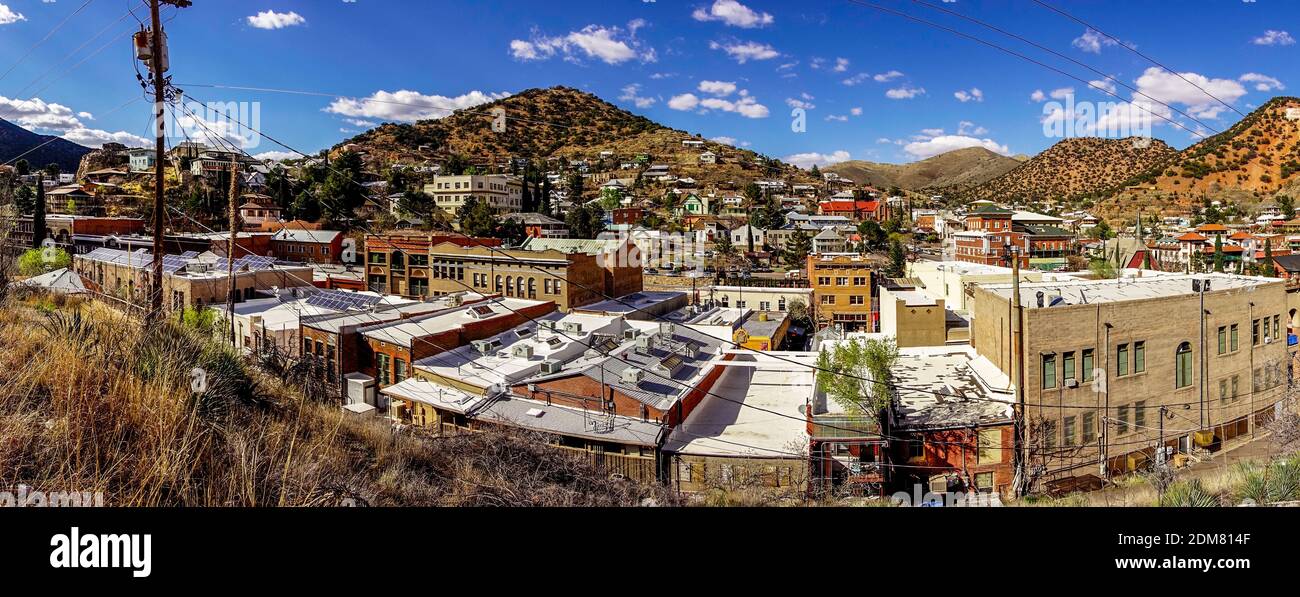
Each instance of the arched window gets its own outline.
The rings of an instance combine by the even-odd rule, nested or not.
[[[521,276],[516,279],[516,290],[515,295],[518,297],[524,297],[524,277]]]
[[[513,288],[514,290],[513,281],[513,277],[507,276],[505,279],[505,294],[508,296],[513,296]]]
[[[495,284],[494,288],[496,293],[502,293],[502,276],[498,275],[494,279]]]
[[[536,298],[536,282],[535,278],[528,278],[528,298],[531,299]]]
[[[1191,345],[1187,341],[1178,346],[1176,354],[1176,388],[1180,388],[1189,387],[1192,383],[1193,362]]]

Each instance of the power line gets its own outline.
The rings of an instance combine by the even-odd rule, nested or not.
[[[1023,54],[961,31],[893,9],[860,0],[846,0],[849,2],[905,18],[982,44],[1027,61],[1072,79],[1124,102],[1128,101],[1113,91],[1092,85],[1089,81],[1033,58]],[[1129,103],[1145,112],[1166,121],[1196,137],[1204,138],[1208,135],[1191,129],[1176,120],[1151,110],[1140,104],[1133,104]]]
[[[1166,71],[1178,77],[1229,109],[1244,117],[1248,116],[1228,103],[1214,95],[1200,85],[1190,80],[1182,74],[1168,67],[1143,53],[1131,44],[1118,39],[1093,25],[1058,8],[1041,0],[1032,0],[1037,4],[1076,22],[1106,37],[1120,46],[1125,48]]]
[[[2,74],[0,74],[0,81],[6,78],[16,68],[30,56],[32,52],[42,45],[48,40],[74,17],[95,0],[86,0],[81,5],[57,24],[41,39],[32,46],[12,65]]]
[[[1195,117],[1149,95],[1115,77],[1074,58],[1014,33],[969,16],[947,8],[920,0],[912,0],[913,2],[957,17],[980,25],[1028,44],[1085,68],[1151,101],[1166,107],[1179,114],[1216,133],[1222,132]],[[1094,85],[1089,82],[1089,87],[1101,89]]]

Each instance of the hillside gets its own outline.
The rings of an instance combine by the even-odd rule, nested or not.
[[[905,164],[888,164],[863,161],[850,161],[826,167],[823,171],[836,173],[857,183],[870,185],[877,188],[898,187],[911,190],[936,189],[977,185],[1002,175],[1020,165],[1021,160],[1001,155],[981,147],[974,147],[952,151],[916,162]]]
[[[90,152],[90,149],[63,139],[58,139],[24,155],[23,154],[51,140],[53,137],[36,134],[0,118],[0,163],[6,163],[21,155],[34,169],[43,167],[51,163],[58,164],[62,172],[76,172],[82,156]]]
[[[1277,96],[1222,133],[1207,138],[1178,153],[1156,169],[1134,180],[1133,185],[1122,194],[1119,203],[1127,207],[1176,208],[1183,209],[1199,203],[1205,198],[1255,202],[1265,200],[1280,192],[1293,193],[1300,185],[1300,113],[1289,116],[1286,112],[1300,110],[1300,98]]]
[[[566,87],[530,89],[500,100],[455,113],[444,118],[407,124],[384,124],[334,146],[334,153],[348,147],[368,153],[368,159],[382,163],[425,163],[459,153],[475,164],[493,165],[514,156],[540,160],[550,157],[596,159],[602,151],[611,151],[618,160],[630,160],[639,154],[649,154],[654,162],[682,166],[698,165],[698,156],[707,149],[724,157],[716,166],[680,171],[705,183],[718,182],[738,177],[775,176],[812,179],[794,166],[767,160],[754,152],[711,141],[689,133],[667,127],[613,105],[593,95]],[[508,120],[505,133],[492,132],[492,110],[505,109]],[[682,147],[683,139],[703,140],[703,147]],[[617,169],[617,161],[607,165]]]
[[[1072,200],[1107,195],[1174,156],[1176,151],[1161,140],[1140,138],[1110,139],[1085,137],[1065,139],[1004,174],[969,189],[962,194],[965,198],[1010,201]]]

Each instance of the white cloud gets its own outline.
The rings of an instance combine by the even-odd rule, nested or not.
[[[1281,30],[1267,30],[1264,35],[1253,39],[1252,43],[1256,45],[1264,45],[1268,46],[1279,45],[1291,45],[1295,44],[1295,40],[1287,31]]]
[[[984,127],[975,125],[972,121],[962,121],[959,122],[957,134],[965,136],[968,135],[984,135],[989,131]]]
[[[781,56],[771,45],[754,42],[742,42],[736,41],[724,43],[714,41],[709,44],[709,49],[722,50],[738,63],[743,64],[751,60],[766,60]]]
[[[685,93],[672,97],[667,104],[669,108],[680,111],[694,111],[698,109],[700,114],[716,111],[735,113],[748,118],[764,118],[770,115],[769,109],[760,103],[745,90],[739,90],[737,100],[729,100],[718,97],[711,97],[701,98],[692,93]]]
[[[1088,28],[1080,37],[1076,38],[1071,42],[1073,46],[1085,52],[1094,53],[1099,54],[1104,46],[1114,46],[1118,44],[1112,39],[1104,36],[1095,30]]]
[[[253,157],[258,160],[266,162],[276,162],[301,158],[304,157],[294,152],[280,151],[269,151],[253,155]]]
[[[122,131],[114,132],[80,127],[65,132],[62,137],[67,140],[87,147],[98,148],[107,143],[120,143],[128,147],[139,147],[152,146],[153,141],[134,134]]]
[[[811,152],[794,154],[783,158],[783,161],[805,169],[808,169],[815,165],[822,167],[846,161],[852,159],[851,154],[845,150],[838,150],[828,154],[817,152]]]
[[[712,141],[718,143],[735,146],[737,142],[737,139],[733,137],[727,136],[719,136],[709,139]]]
[[[631,102],[638,108],[648,108],[652,106],[657,102],[657,98],[641,96],[640,91],[641,86],[638,84],[630,84],[622,88],[619,100]]]
[[[39,98],[20,100],[0,96],[0,111],[7,119],[24,128],[40,134],[54,134],[72,142],[91,147],[99,147],[108,142],[116,142],[131,146],[143,146],[152,142],[137,135],[123,131],[113,132],[89,128],[84,124],[83,119],[93,120],[89,112],[77,112],[67,106],[55,103],[49,103]]]
[[[278,13],[272,10],[268,10],[246,18],[249,25],[255,28],[269,30],[279,29],[306,24],[306,19],[296,12]]]
[[[988,138],[980,139],[975,137],[963,135],[940,135],[921,141],[916,141],[906,144],[903,149],[906,153],[915,158],[922,159],[959,149],[974,147],[981,147],[1003,155],[1011,155],[1010,149],[1006,146]]]
[[[903,87],[887,90],[885,96],[891,99],[912,99],[925,93],[925,89],[911,86],[912,85],[904,85]]]
[[[845,122],[848,120],[848,116],[844,115],[829,115],[824,119],[827,121],[832,121]]]
[[[1247,93],[1245,89],[1239,82],[1229,79],[1212,79],[1193,72],[1174,74],[1156,67],[1150,67],[1136,80],[1138,91],[1148,97],[1165,104],[1180,103],[1188,107],[1188,112],[1198,118],[1216,118],[1225,108],[1214,97],[1231,105]]]
[[[902,72],[895,70],[891,70],[887,72],[875,75],[871,78],[877,82],[888,82],[903,76]]]
[[[730,26],[745,28],[751,28],[767,26],[774,22],[774,17],[768,13],[756,11],[742,4],[736,0],[716,0],[708,9],[698,8],[691,14],[694,19],[701,22],[718,21]]]
[[[1238,80],[1245,83],[1255,83],[1254,90],[1264,92],[1278,90],[1285,90],[1284,84],[1276,78],[1257,73],[1248,73],[1241,76]]]
[[[1117,90],[1116,84],[1110,79],[1106,79],[1102,80],[1097,80],[1089,81],[1089,85],[1091,88],[1112,94],[1115,94]]]
[[[831,69],[835,72],[844,72],[847,70],[850,63],[848,59],[842,58],[836,58],[836,65]]]
[[[704,80],[699,83],[698,90],[704,93],[720,96],[726,96],[735,92],[738,86],[733,82]]]
[[[977,102],[982,102],[984,97],[982,91],[977,88],[971,88],[969,91],[965,90],[959,90],[954,93],[954,97],[961,102],[964,103],[972,101]]]
[[[1046,97],[1045,93],[1040,89],[1038,89],[1031,93],[1030,97],[1031,101],[1038,102],[1045,101]]]
[[[1049,97],[1058,100],[1063,100],[1074,93],[1073,87],[1065,87],[1052,90],[1047,93],[1040,89],[1035,90],[1030,96],[1030,99],[1035,102],[1043,102]]]
[[[0,4],[0,25],[6,25],[21,21],[25,21],[26,17],[22,14],[14,11],[4,4]]]
[[[855,86],[862,83],[871,78],[868,73],[860,73],[843,80],[842,83],[847,86]]]
[[[812,103],[805,100],[813,98],[804,93],[804,99],[788,98],[784,101],[789,107],[810,110],[815,109],[816,106]]]
[[[861,116],[863,113],[863,109],[860,107],[855,107],[850,109],[850,114],[854,116]]]
[[[645,21],[638,19],[630,22],[626,30],[616,26],[609,27],[592,24],[562,36],[544,36],[534,30],[531,40],[514,39],[509,44],[510,53],[515,59],[523,61],[544,60],[560,55],[570,62],[580,62],[582,58],[601,60],[607,64],[616,65],[635,59],[645,63],[657,62],[656,50],[644,46],[636,37],[636,31],[645,26]]]
[[[384,121],[408,123],[421,120],[438,119],[448,116],[456,110],[468,108],[508,97],[509,93],[485,93],[476,90],[456,97],[449,97],[437,95],[425,95],[415,91],[401,90],[396,92],[378,91],[367,98],[360,99],[348,98],[337,98],[324,111],[348,117],[374,119]]]
[[[689,93],[685,93],[672,97],[668,102],[668,107],[675,110],[684,111],[694,110],[699,104],[699,98],[693,94]]]

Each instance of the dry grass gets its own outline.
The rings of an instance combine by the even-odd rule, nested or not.
[[[139,322],[100,304],[62,301],[44,297],[12,298],[0,307],[0,453],[0,488],[23,484],[52,491],[101,491],[109,506],[325,506],[346,505],[629,506],[647,501],[669,506],[677,499],[665,490],[607,478],[579,460],[547,446],[545,437],[519,433],[493,432],[436,438],[419,432],[394,433],[384,421],[347,416],[336,406],[314,403],[269,376],[262,375],[201,334],[168,322],[144,333]],[[191,371],[205,369],[208,387],[200,395],[191,391]]]

